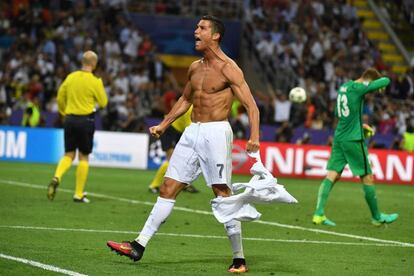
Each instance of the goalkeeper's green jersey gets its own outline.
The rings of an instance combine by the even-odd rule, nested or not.
[[[338,119],[338,123],[335,131],[334,138],[337,141],[346,141],[363,140],[364,138],[362,126],[362,112],[365,94],[379,89],[385,87],[390,83],[390,79],[385,76],[374,81],[364,83],[353,81],[349,81],[342,85],[338,90],[338,94],[336,102],[335,115]]]

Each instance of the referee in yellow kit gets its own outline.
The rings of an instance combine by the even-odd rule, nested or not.
[[[64,133],[65,153],[59,162],[54,175],[48,187],[48,192],[47,196],[49,200],[53,200],[55,196],[57,188],[64,174],[70,167],[76,155],[76,150],[78,150],[79,163],[76,172],[76,187],[75,194],[73,198],[74,202],[89,203],[84,190],[89,168],[89,155],[92,151],[95,126],[95,107],[97,103],[101,109],[107,105],[108,100],[104,88],[102,80],[94,75],[93,72],[96,67],[98,60],[97,54],[92,51],[87,51],[83,54],[82,61],[82,69],[69,74],[59,88],[57,98],[59,113],[65,116],[64,125]]]

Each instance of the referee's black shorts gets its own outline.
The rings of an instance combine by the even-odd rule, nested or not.
[[[169,126],[163,134],[160,139],[161,141],[162,150],[165,151],[169,150],[167,149],[172,149],[175,147],[179,140],[182,134],[173,127],[171,126]]]
[[[66,115],[64,123],[64,134],[65,148],[65,152],[69,152],[74,151],[77,149],[84,154],[89,154],[92,152],[93,144],[93,139],[95,128],[95,124],[94,113],[89,115]]]

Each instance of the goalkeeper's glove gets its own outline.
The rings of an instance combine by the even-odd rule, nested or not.
[[[371,127],[367,124],[363,124],[363,129],[364,137],[366,138],[370,138],[375,135],[375,129]]]

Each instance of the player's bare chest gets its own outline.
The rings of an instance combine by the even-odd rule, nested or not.
[[[208,93],[214,93],[223,90],[229,86],[227,81],[221,72],[220,68],[213,67],[201,66],[193,71],[190,79],[193,90],[201,90]]]

